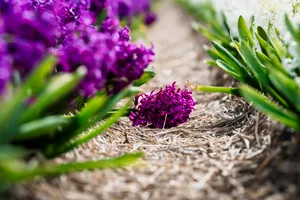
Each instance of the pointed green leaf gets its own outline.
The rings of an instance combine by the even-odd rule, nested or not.
[[[245,19],[241,16],[240,16],[238,20],[238,29],[240,37],[245,41],[248,41],[251,47],[255,46],[254,45],[254,41],[250,31],[246,23]]]
[[[55,133],[55,132],[58,128],[62,129],[65,126],[70,124],[72,120],[72,117],[58,116],[51,116],[44,118],[29,122],[22,125],[21,125],[17,135],[14,139],[14,141],[18,141],[19,142],[43,137],[48,136],[50,136]]]
[[[29,87],[32,91],[34,95],[35,94],[40,91],[47,85],[47,81],[46,77],[53,71],[53,67],[54,67],[57,61],[57,58],[53,56],[48,56],[42,61],[36,69],[30,76],[26,82],[25,85],[25,87]]]
[[[251,70],[255,76],[258,83],[262,83],[263,88],[267,88],[268,87],[270,82],[268,77],[267,72],[265,68],[259,61],[255,56],[254,52],[253,51],[247,43],[248,42],[242,41],[241,44],[241,52],[244,57],[245,61],[247,64],[247,65]]]
[[[60,164],[46,163],[42,165],[36,165],[34,166],[26,165],[23,163],[17,162],[19,163],[13,163],[11,162],[0,164],[0,168],[5,172],[2,175],[0,172],[0,179],[1,177],[0,183],[4,181],[7,182],[11,182],[24,181],[39,177],[56,176],[62,174],[80,171],[85,170],[96,170],[113,169],[132,165],[140,159],[144,155],[141,153],[133,153],[131,154],[123,155],[119,157],[101,160],[93,161],[79,162],[75,162]]]
[[[139,87],[149,82],[150,80],[154,78],[156,74],[155,73],[153,70],[148,69],[146,70],[145,71],[141,78],[133,82],[133,86]]]
[[[0,145],[0,163],[5,162],[9,160],[19,159],[23,159],[24,155],[25,155],[25,151],[21,147],[9,145]],[[1,172],[1,168],[0,170]]]
[[[207,52],[210,57],[214,60],[216,60],[214,61],[218,60],[222,58],[220,57],[215,49],[208,49]]]
[[[280,59],[280,55],[279,54],[274,48],[271,44],[266,41],[261,37],[257,34],[256,35],[256,36],[262,49],[263,49],[263,53],[265,53],[269,55],[270,55],[270,53],[274,54],[275,55]]]
[[[271,64],[271,60],[266,55],[261,52],[257,51],[255,51],[257,57],[261,63],[265,66],[268,64]]]
[[[0,111],[0,144],[4,144],[12,140],[18,131],[18,127],[20,123],[22,114],[25,110],[24,107],[24,103],[26,99],[29,95],[33,93],[37,93],[46,86],[46,77],[50,74],[54,67],[56,62],[56,57],[49,56],[41,62],[41,63],[30,75],[23,85],[17,92],[11,100],[7,104],[2,104],[2,108]]]
[[[216,93],[231,94],[236,96],[240,96],[240,93],[238,88],[226,87],[210,86],[195,86],[193,89],[199,92],[212,93]]]
[[[118,112],[114,113],[111,117],[101,124],[98,125],[91,130],[87,132],[77,136],[77,137],[70,140],[55,144],[51,144],[47,146],[45,150],[45,154],[48,158],[52,158],[56,157],[61,154],[69,151],[90,140],[95,137],[104,132],[111,126],[117,122],[126,112],[129,106],[132,102],[132,100],[131,100],[126,103],[126,105],[121,108]]]
[[[244,82],[243,78],[238,74],[225,62],[221,60],[217,60],[217,64],[219,68],[223,70],[227,73],[235,78],[241,82]]]
[[[279,106],[261,94],[256,90],[248,86],[244,85],[240,87],[241,95],[247,100],[253,103],[254,107],[255,107],[260,111],[266,114],[272,118],[279,121],[284,124],[299,131],[300,129],[300,118],[294,113]]]
[[[192,22],[192,26],[195,30],[199,32],[204,36],[210,40],[213,41],[220,43],[225,43],[225,44],[230,42],[226,37],[222,37],[219,35],[215,34],[210,30],[207,28],[206,28],[200,24],[196,22]]]
[[[291,78],[277,70],[271,70],[269,75],[271,80],[271,81],[278,91],[292,104],[294,108],[296,108],[300,113],[300,89],[297,83]]]
[[[211,60],[206,60],[205,63],[209,66],[219,67],[216,62],[217,61]]]
[[[287,13],[285,16],[285,22],[288,29],[291,34],[295,40],[299,43],[300,43],[300,37],[299,33],[295,27],[294,26],[290,19],[289,18]]]
[[[109,98],[108,96],[104,94],[105,95],[101,95],[93,97],[93,98],[86,103],[86,104],[77,115],[78,117],[79,124],[82,126],[86,124],[89,119],[99,112],[102,112],[106,103],[108,102]]]
[[[76,73],[72,74],[64,74],[58,75],[52,78],[49,83],[48,85],[38,97],[36,101],[33,105],[29,107],[22,117],[22,121],[25,122],[36,119],[39,115],[41,113],[47,108],[51,105],[59,100],[71,92],[76,88],[80,80],[84,77],[86,73],[86,69],[84,68],[79,68]]]
[[[245,69],[245,67],[232,55],[229,51],[219,44],[215,42],[212,42],[213,45],[216,50],[221,58],[238,74],[241,76],[246,77],[250,76],[249,75]]]

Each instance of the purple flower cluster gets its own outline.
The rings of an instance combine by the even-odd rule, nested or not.
[[[151,8],[152,0],[109,0],[110,9],[109,10],[112,15],[117,15],[121,20],[125,18],[126,19],[130,21],[134,16],[142,16],[146,25],[150,25],[154,22],[155,22],[157,18],[155,14],[151,11]]]
[[[25,78],[44,57],[50,53],[56,55],[59,59],[56,72],[72,72],[81,66],[85,66],[88,72],[87,75],[81,83],[78,90],[81,95],[87,97],[94,95],[100,90],[105,89],[110,93],[117,93],[133,81],[141,77],[145,68],[153,61],[154,52],[152,48],[147,48],[142,45],[138,46],[130,41],[130,30],[127,28],[121,28],[117,17],[110,13],[99,27],[95,25],[99,16],[105,8],[111,13],[115,1],[111,0],[26,0],[22,1],[16,0],[11,0],[7,1],[0,1],[0,84],[0,92],[2,94],[11,78],[13,70],[19,72],[22,78]]]
[[[140,126],[152,128],[168,128],[175,127],[183,123],[187,122],[191,113],[194,109],[196,103],[191,94],[193,94],[187,88],[181,89],[176,87],[175,82],[171,85],[169,85],[164,89],[161,88],[156,94],[153,90],[150,94],[142,94],[137,96],[135,100],[135,110],[130,113],[129,119],[133,122],[133,126]]]
[[[59,35],[59,28],[52,13],[43,11],[39,9],[33,9],[29,1],[30,0],[22,2],[15,0],[16,1],[0,1],[0,52],[1,56],[0,61],[0,93],[3,93],[9,81],[11,80],[13,71],[18,71],[21,76],[26,76],[45,55],[50,47],[56,45],[56,40]]]
[[[149,63],[153,61],[154,55],[153,47],[149,49],[142,45],[137,45],[130,42],[130,29],[126,27],[119,32],[119,39],[118,43],[116,47],[116,63],[115,67],[109,72],[108,77],[109,81],[107,85],[107,90],[112,93],[116,93],[120,91],[125,87],[135,80],[139,78],[143,75],[144,70],[149,64]]]

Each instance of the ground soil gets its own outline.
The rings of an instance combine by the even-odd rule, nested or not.
[[[10,199],[38,199],[42,200],[55,199],[80,200],[119,199],[255,199],[298,199],[300,192],[299,136],[253,110],[250,105],[239,98],[217,94],[198,94],[193,94],[197,102],[196,109],[189,122],[176,128],[162,130],[139,128],[133,128],[127,118],[123,118],[120,122],[108,131],[79,148],[59,158],[55,162],[77,161],[117,156],[125,153],[140,151],[145,152],[145,158],[136,166],[123,169],[74,173],[49,179],[36,180],[31,182],[15,186]],[[194,84],[208,85],[219,84],[227,84],[228,80],[220,71],[208,67],[204,62],[207,56],[201,47],[209,42],[190,28],[191,18],[171,0],[166,0],[161,2],[158,9],[159,21],[149,29],[148,40],[155,44],[156,54],[156,60],[154,66],[157,75],[154,80],[145,87],[145,91],[159,88],[174,81],[181,87],[185,85],[187,80]],[[125,143],[125,133],[129,141]]]

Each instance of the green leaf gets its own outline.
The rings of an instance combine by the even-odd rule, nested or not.
[[[211,60],[206,60],[205,62],[208,66],[212,66],[219,67],[216,62],[217,61]]]
[[[288,73],[285,68],[282,64],[282,63],[274,53],[270,53],[269,51],[269,57],[272,63],[268,63],[265,65],[267,68],[268,69],[274,69],[274,68],[287,75],[288,75]]]
[[[285,56],[287,52],[286,51],[286,47],[284,47],[282,42],[281,42],[279,38],[273,38],[272,41],[274,48],[280,57],[280,60],[282,60]]]
[[[20,147],[9,145],[0,145],[0,163],[3,162],[5,162],[9,160],[20,159],[22,159],[24,156],[24,150]],[[0,170],[1,172],[1,168]]]
[[[212,59],[216,61],[217,60],[218,60],[222,58],[218,55],[218,52],[214,49],[210,48],[212,49],[208,49],[206,50],[208,54]]]
[[[225,62],[221,60],[217,60],[217,62],[216,62],[219,68],[223,70],[227,73],[235,78],[241,82],[244,82],[243,78],[238,74]]]
[[[95,115],[92,120],[89,120],[89,122],[86,122],[85,126],[81,126],[80,132],[84,131],[85,129],[89,127],[106,117],[108,114],[113,108],[119,102],[123,99],[128,97],[130,98],[136,95],[141,92],[141,89],[137,87],[131,87],[127,89],[114,96],[113,96],[104,104],[103,108],[99,114]]]
[[[257,33],[256,36],[259,42],[262,49],[263,53],[267,54],[267,53],[269,54],[270,52],[276,55],[280,60],[285,56],[286,52],[284,48],[282,43],[279,41],[278,36],[271,39],[263,28],[259,26],[257,29]]]
[[[255,51],[257,57],[261,63],[265,66],[268,64],[271,64],[271,62],[270,58],[263,53],[258,51]]]
[[[212,93],[219,92],[217,93],[231,94],[236,96],[240,96],[240,93],[238,88],[226,87],[209,86],[195,86],[193,89],[199,92]]]
[[[0,166],[4,172],[5,173],[0,174],[1,182],[5,181],[8,182],[24,181],[38,177],[54,176],[62,174],[80,171],[85,170],[96,170],[113,169],[127,166],[131,165],[139,160],[143,155],[142,153],[132,153],[134,154],[129,154],[114,158],[107,159],[95,161],[78,162],[74,162],[63,164],[54,164],[50,163],[36,166],[25,165],[21,163],[13,163],[11,162],[2,164],[2,167]],[[17,166],[14,164],[18,164]]]
[[[210,40],[213,41],[220,43],[224,43],[227,44],[231,41],[226,38],[227,37],[222,37],[219,35],[215,34],[210,30],[207,28],[206,28],[200,24],[196,22],[192,22],[192,26],[195,30],[199,32],[204,36]]]
[[[267,72],[265,68],[259,61],[255,56],[252,49],[251,49],[247,43],[243,40],[241,43],[241,53],[243,56],[247,65],[251,70],[255,76],[257,83],[260,83],[261,83],[263,88],[267,88],[268,87],[270,82],[268,77]],[[261,84],[257,84],[259,85]]]
[[[47,85],[47,81],[46,77],[51,73],[57,61],[57,58],[53,56],[48,56],[42,61],[36,69],[30,76],[26,82],[25,84],[25,88],[29,87],[33,94],[37,94],[40,91]]]
[[[254,45],[254,41],[252,37],[251,33],[246,23],[245,19],[241,16],[240,16],[238,20],[238,29],[240,37],[245,41],[248,41],[251,47],[255,46]]]
[[[17,137],[14,138],[14,141],[20,142],[21,141],[29,140],[53,135],[58,128],[62,129],[65,126],[70,124],[73,119],[72,117],[58,116],[51,116],[44,118],[29,122],[22,125],[20,127]]]
[[[299,113],[300,111],[300,89],[297,83],[291,78],[277,70],[271,70],[270,73],[270,79],[273,84],[280,93],[282,95],[292,104],[292,106],[298,110]]]
[[[249,75],[244,66],[232,55],[229,51],[219,44],[215,42],[211,42],[218,53],[219,56],[232,68],[235,72],[241,76],[245,77],[249,77]]]
[[[290,20],[288,16],[288,13],[287,15],[286,13],[285,18],[286,25],[289,31],[293,37],[294,39],[297,43],[297,51],[299,56],[300,52],[300,33],[299,35],[300,31],[298,26],[298,29],[294,27],[294,26]],[[300,68],[300,65],[299,66]]]
[[[2,108],[0,111],[0,144],[4,144],[10,142],[15,136],[18,130],[22,115],[25,110],[24,103],[29,94],[36,93],[43,89],[46,85],[46,77],[50,74],[54,67],[57,59],[51,56],[46,57],[41,63],[31,74],[27,80],[14,96],[8,103],[2,104]]]
[[[103,108],[104,109],[105,104],[108,103],[109,98],[106,94],[104,95],[96,96],[89,100],[79,113],[77,115],[80,126],[86,125],[85,124],[90,118],[100,111],[101,113]]]
[[[258,36],[259,36],[265,41],[268,43],[270,43],[272,45],[269,37],[266,31],[260,26],[257,27],[257,32]]]
[[[295,27],[294,26],[290,19],[289,18],[287,13],[285,16],[285,22],[287,27],[289,31],[293,37],[297,42],[298,43],[300,43],[300,37],[299,33]]]
[[[266,114],[272,118],[279,121],[284,124],[299,131],[300,129],[300,123],[299,125],[300,118],[294,113],[281,107],[274,103],[266,97],[261,94],[256,90],[251,87],[244,85],[240,87],[241,95],[247,100],[253,103],[254,107],[255,107],[260,111]]]
[[[139,87],[147,83],[153,78],[154,78],[156,74],[155,73],[153,70],[148,69],[147,68],[141,78],[133,82],[133,86]]]
[[[222,13],[221,13],[223,25],[228,34],[229,36],[231,32],[229,25],[228,25],[226,16],[222,10]]]
[[[74,88],[76,88],[80,80],[84,77],[86,73],[86,69],[84,68],[80,68],[73,74],[64,74],[58,75],[52,78],[49,83],[48,85],[38,97],[36,101],[33,105],[29,107],[22,117],[22,121],[25,122],[36,119],[43,111],[51,105],[59,100],[68,94],[73,91]]]
[[[91,130],[87,132],[77,136],[77,137],[71,140],[63,142],[64,143],[52,144],[48,145],[46,149],[45,150],[45,155],[49,158],[53,158],[61,154],[71,150],[86,142],[87,142],[93,138],[104,132],[111,126],[114,124],[126,113],[129,106],[132,102],[132,99],[126,103],[126,105],[121,108],[118,112],[114,113],[111,117],[101,124],[100,124]]]
[[[47,149],[49,156],[54,148],[58,150],[58,147],[64,146],[83,132],[85,132],[101,120],[102,120],[109,115],[111,115],[110,111],[112,110],[115,105],[123,99],[128,97],[132,97],[141,92],[140,88],[135,87],[131,87],[110,98],[104,97],[105,101],[101,102],[101,98],[97,98],[91,102],[87,104],[87,106],[82,109],[76,117],[76,122],[71,124],[68,129],[63,131],[64,133],[56,136],[54,142],[48,145]],[[128,111],[126,109],[125,113]]]
[[[272,54],[276,55],[279,60],[280,58],[280,57],[279,53],[275,50],[271,44],[266,41],[261,37],[257,34],[256,35],[256,36],[263,51],[263,53],[268,54],[269,57],[271,53]]]

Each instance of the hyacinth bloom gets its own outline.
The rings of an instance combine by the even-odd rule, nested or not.
[[[83,96],[87,97],[92,96],[101,90],[105,88],[109,94],[115,94],[119,92],[127,86],[133,81],[141,77],[145,69],[153,59],[154,53],[152,48],[147,48],[142,45],[139,46],[130,42],[130,30],[126,27],[118,31],[113,27],[112,29],[106,24],[101,33],[92,28],[84,26],[81,28],[81,35],[74,34],[73,38],[68,38],[58,52],[60,60],[58,68],[59,71],[75,71],[79,66],[83,66],[87,67],[88,72],[79,87],[79,93]],[[110,26],[116,26],[113,22]]]
[[[47,54],[55,54],[58,58],[58,64],[56,68],[56,72],[72,72],[76,71],[78,67],[83,66],[87,67],[87,74],[80,84],[77,92],[84,97],[89,97],[94,95],[99,91],[105,89],[111,94],[116,94],[135,80],[141,77],[145,69],[153,59],[154,53],[153,48],[147,48],[142,45],[137,45],[131,42],[130,31],[128,27],[122,28],[119,23],[118,17],[109,15],[99,26],[95,26],[98,16],[105,8],[109,11],[116,1],[102,0],[49,0],[45,1],[31,0],[26,0],[22,1],[0,1],[0,49],[1,58],[0,77],[0,93],[4,92],[7,85],[11,80],[13,71],[18,71],[24,80],[26,77]]]
[[[196,103],[192,96],[192,92],[190,92],[186,87],[182,90],[176,87],[175,81],[172,85],[168,85],[165,89],[161,88],[156,94],[153,90],[150,94],[142,94],[137,96],[134,103],[135,107],[134,111],[131,112],[129,118],[132,122],[134,126],[139,126],[153,128],[168,128],[175,127],[183,123],[187,122],[191,113],[194,109]]]

